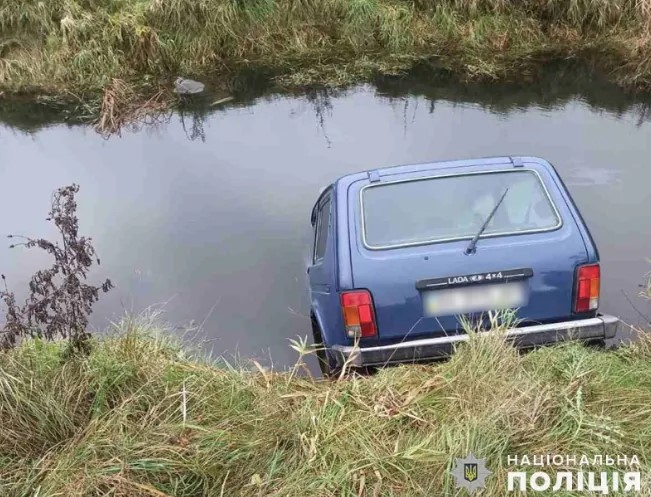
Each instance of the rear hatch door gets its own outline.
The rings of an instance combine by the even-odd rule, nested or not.
[[[349,188],[349,215],[358,222],[351,223],[351,251],[354,287],[370,289],[374,300],[379,340],[389,341],[462,332],[458,315],[478,312],[501,306],[518,308],[517,317],[528,322],[544,323],[571,318],[575,267],[588,261],[586,248],[564,194],[551,172],[537,163],[515,168],[511,163],[493,164],[486,166],[469,166],[380,176],[380,181],[359,180]],[[478,231],[503,194],[503,199],[472,254],[465,254],[470,240]]]

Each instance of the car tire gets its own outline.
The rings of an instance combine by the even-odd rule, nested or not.
[[[590,347],[591,348],[601,350],[605,350],[606,348],[606,341],[603,339],[592,339],[586,341],[586,346]]]
[[[337,376],[339,372],[335,362],[328,350],[326,345],[323,340],[321,330],[316,320],[313,315],[311,319],[312,325],[312,329],[314,344],[318,347],[316,351],[319,367],[324,378],[332,378]]]

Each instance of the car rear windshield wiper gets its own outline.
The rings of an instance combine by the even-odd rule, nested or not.
[[[468,255],[474,253],[476,249],[476,245],[478,240],[481,235],[485,230],[508,192],[509,188],[507,187],[494,207],[487,217],[485,221],[477,233],[472,239],[464,252]]]

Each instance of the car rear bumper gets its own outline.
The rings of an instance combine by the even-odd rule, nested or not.
[[[341,365],[346,360],[350,366],[365,366],[420,361],[448,356],[453,352],[455,344],[468,340],[468,335],[464,334],[406,341],[390,345],[363,347],[345,346],[335,345],[332,349]],[[580,340],[613,338],[616,334],[619,324],[619,319],[613,316],[601,315],[597,317],[549,324],[537,325],[509,329],[505,333],[506,338],[519,347],[525,348],[562,341],[575,339]]]

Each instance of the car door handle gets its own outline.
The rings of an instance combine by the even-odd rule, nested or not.
[[[311,267],[309,265],[306,270],[306,273],[309,274],[310,272]]]

